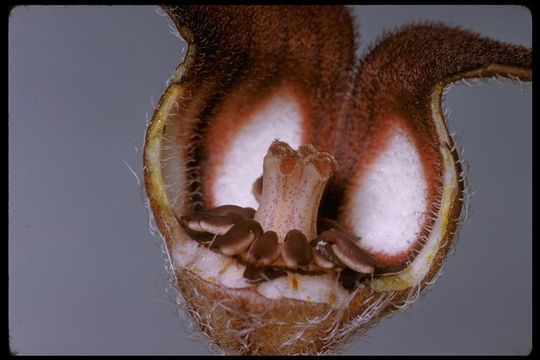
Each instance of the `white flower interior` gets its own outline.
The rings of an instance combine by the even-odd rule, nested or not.
[[[277,95],[261,110],[253,114],[251,118],[244,122],[233,140],[228,152],[223,155],[223,160],[216,172],[216,179],[212,187],[212,191],[215,197],[216,206],[231,204],[258,209],[258,204],[252,193],[252,186],[256,179],[262,175],[263,169],[263,159],[272,141],[276,139],[286,142],[294,148],[298,147],[302,141],[302,124],[303,120],[300,106],[292,94],[285,92]]]
[[[152,188],[157,189],[157,201],[164,205],[162,214],[166,222],[171,225],[173,240],[171,259],[177,269],[182,268],[194,272],[206,281],[232,288],[253,287],[243,279],[242,274],[245,267],[229,257],[212,252],[189,238],[177,223],[172,211],[182,212],[186,191],[185,174],[182,168],[186,160],[185,148],[181,144],[186,135],[181,128],[190,122],[189,117],[179,121],[173,110],[177,98],[181,96],[181,89],[173,88],[166,94],[160,107],[161,121],[154,122],[150,128],[146,148],[147,172],[158,176],[149,176]],[[366,204],[362,210],[367,217],[371,211],[396,219],[400,214],[414,214],[418,211],[423,212],[425,208],[423,193],[426,187],[417,152],[412,142],[404,130],[396,128],[390,139],[386,148],[374,161],[370,171],[361,177],[371,182],[380,181],[379,191],[374,191],[364,179],[364,185],[360,185],[359,202],[363,194],[369,194],[380,201],[392,200],[392,210]],[[264,154],[272,140],[278,137],[297,147],[301,140],[301,129],[302,120],[299,104],[291,97],[276,97],[244,126],[237,139],[234,148],[251,143],[261,143],[250,151],[259,152],[260,163],[257,159],[243,165],[244,169],[238,171],[234,165],[230,167],[226,176],[234,176],[235,182],[243,176],[236,175],[241,171],[247,178],[249,169],[254,166],[258,170],[252,173],[252,179],[247,180],[248,190],[242,189],[242,195],[231,200],[220,198],[218,202],[228,202],[245,205],[246,199],[251,199],[251,182],[262,174],[262,161]],[[454,160],[444,144],[450,142],[439,111],[440,88],[434,95],[433,110],[434,120],[441,143],[440,149],[444,159],[444,177],[441,207],[437,221],[422,250],[410,266],[401,273],[371,280],[370,287],[376,291],[397,290],[416,285],[426,273],[432,263],[433,257],[444,234],[445,221],[440,222],[441,218],[445,219],[450,205],[450,199],[458,186]],[[325,276],[316,277],[298,274],[291,275],[256,285],[253,289],[260,295],[270,298],[283,297],[325,303],[337,308],[346,306],[349,295],[336,280]],[[413,216],[414,221],[396,221],[400,232],[410,240],[418,231],[419,216]],[[287,121],[282,126],[270,125],[269,119],[277,119],[287,116]],[[383,224],[390,224],[389,219],[379,220],[373,216],[372,221],[380,221],[375,225],[384,231]],[[166,134],[179,134],[178,142],[172,141],[175,137],[167,135],[163,137],[165,126],[170,121]],[[368,241],[370,237],[361,224],[358,229]],[[177,156],[171,158],[167,156],[175,147]],[[402,187],[402,194],[396,195],[396,186]],[[356,209],[357,221],[364,221]],[[234,191],[227,187],[223,194]],[[286,139],[283,134],[295,135]],[[274,111],[282,113],[273,117]]]
[[[368,167],[357,185],[352,199],[353,203],[350,220],[354,230],[361,238],[360,242],[363,247],[376,253],[395,255],[406,251],[415,244],[421,231],[427,205],[426,200],[427,184],[419,154],[410,137],[404,130],[397,126],[392,131],[386,147]]]

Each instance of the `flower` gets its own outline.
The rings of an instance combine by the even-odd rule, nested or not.
[[[459,156],[447,130],[441,106],[443,87],[460,79],[497,76],[531,80],[532,51],[523,47],[500,43],[460,29],[433,23],[410,25],[384,35],[362,60],[355,57],[357,35],[346,7],[253,6],[165,6],[165,10],[189,45],[185,60],[180,64],[158,107],[148,131],[145,152],[145,183],[153,210],[179,275],[178,284],[207,334],[220,345],[232,351],[269,354],[329,351],[349,337],[353,331],[364,331],[384,315],[413,302],[426,285],[432,283],[451,246],[460,215],[464,187]],[[244,251],[261,239],[274,239],[251,253],[263,254],[271,266],[265,269],[251,267]],[[307,171],[315,155],[328,160],[328,166]],[[297,153],[283,142],[276,142],[265,152],[277,133],[294,146],[302,144]],[[279,262],[280,244],[284,247],[284,264]],[[301,231],[288,227],[291,223],[304,225]],[[320,258],[311,256],[315,250],[321,250]],[[259,210],[249,209],[260,201]],[[261,235],[274,230],[272,237]]]

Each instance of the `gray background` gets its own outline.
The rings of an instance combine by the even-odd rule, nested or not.
[[[22,354],[209,354],[205,345],[186,332],[167,293],[159,239],[150,234],[140,186],[124,162],[130,165],[141,179],[142,148],[146,122],[183,52],[183,43],[171,33],[166,19],[157,14],[154,7],[31,7],[15,7],[9,19],[9,326],[12,349]],[[459,241],[435,287],[409,310],[381,321],[380,325],[347,347],[344,354],[526,354],[532,349],[532,86],[492,82],[476,86],[456,85],[449,92],[444,103],[450,110],[449,123],[470,164],[469,181],[473,193],[470,218],[462,229]],[[353,8],[360,22],[361,52],[383,31],[414,20],[439,20],[451,25],[460,25],[500,40],[532,47],[531,15],[525,8],[510,6],[361,6]]]

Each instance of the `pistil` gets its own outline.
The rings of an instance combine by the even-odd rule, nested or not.
[[[328,181],[335,170],[337,165],[331,154],[319,152],[311,145],[301,145],[297,151],[293,150],[288,144],[277,140],[272,143],[264,160],[263,168],[262,191],[259,199],[260,205],[254,216],[254,220],[260,223],[264,231],[271,230],[277,232],[279,244],[283,244],[289,230],[297,230],[304,234],[309,243],[317,237],[317,218],[320,201]]]

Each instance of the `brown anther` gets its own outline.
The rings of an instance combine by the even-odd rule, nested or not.
[[[245,218],[246,219],[252,220],[253,219],[256,212],[256,210],[252,208],[248,207],[245,207],[244,209],[243,207]]]
[[[251,245],[247,253],[247,259],[252,262],[258,265],[268,265],[275,261],[279,257],[280,253],[280,245],[278,242],[278,237],[276,232],[272,231],[267,231],[257,238]]]
[[[214,208],[205,210],[192,214],[183,216],[180,218],[180,222],[183,227],[194,240],[199,241],[206,241],[211,240],[213,236],[206,236],[209,234],[216,235],[223,235],[234,225],[243,220],[252,219],[255,213],[254,209],[248,207],[244,208],[234,205],[225,205]]]
[[[340,243],[340,245],[332,244],[332,249],[338,258],[349,268],[358,272],[365,274],[370,274],[374,272],[374,267],[366,263],[362,262],[361,257],[358,256],[358,252],[356,251],[357,245],[348,246],[344,246],[344,243]]]
[[[349,235],[335,230],[327,230],[319,235],[318,239],[332,244],[331,249],[338,259],[349,268],[360,273],[368,274],[373,273],[374,268],[377,264],[373,257],[364,250],[359,247]]]
[[[209,233],[205,231],[195,231],[190,228],[190,224],[193,225],[193,215],[186,215],[188,216],[183,216],[177,219],[184,230],[189,236],[192,239],[199,243],[211,241],[216,235]],[[197,228],[200,228],[197,223]]]
[[[179,220],[181,226],[192,239],[198,242],[204,242],[212,240],[216,234],[219,235],[225,234],[232,226],[242,220],[242,218],[234,215],[218,216],[210,215],[204,212],[200,212],[194,214],[182,216]]]
[[[263,181],[263,176],[261,176],[255,180],[252,186],[252,193],[255,198],[258,201],[256,202],[260,202],[260,197],[262,193]]]
[[[275,279],[287,275],[285,271],[278,269],[270,267],[261,267],[248,265],[244,271],[243,276],[248,283],[255,284]]]
[[[318,252],[314,250],[313,253],[313,259],[315,264],[320,267],[324,269],[330,269],[334,268],[335,264],[327,259],[323,256],[318,253]]]
[[[206,232],[212,234],[222,235],[226,233],[231,228],[243,219],[239,216],[233,215],[226,215],[220,216],[212,215],[205,213],[198,213],[191,216],[186,220],[186,224],[191,230],[201,232]]]
[[[332,250],[331,243],[323,240],[318,239],[312,242],[314,261],[317,265],[323,268],[330,269],[336,266],[342,267],[345,266],[336,256]]]
[[[229,256],[236,255],[241,253],[248,248],[253,241],[262,234],[262,229],[259,223],[253,220],[243,220],[235,225],[228,231],[224,235],[220,236],[210,244],[210,249],[214,250],[218,250],[222,253]]]
[[[300,230],[293,229],[288,232],[286,236],[284,241],[282,253],[283,259],[286,265],[290,268],[295,269],[299,267],[303,267],[311,263],[313,256],[311,247],[308,242],[306,237]]]
[[[248,283],[255,284],[265,281],[263,274],[264,268],[260,267],[251,266],[247,265],[243,273],[243,276]]]
[[[356,272],[348,268],[344,268],[344,269],[340,271],[339,275],[338,280],[345,289],[349,290],[353,290],[358,287],[363,280],[367,278],[366,275]]]

